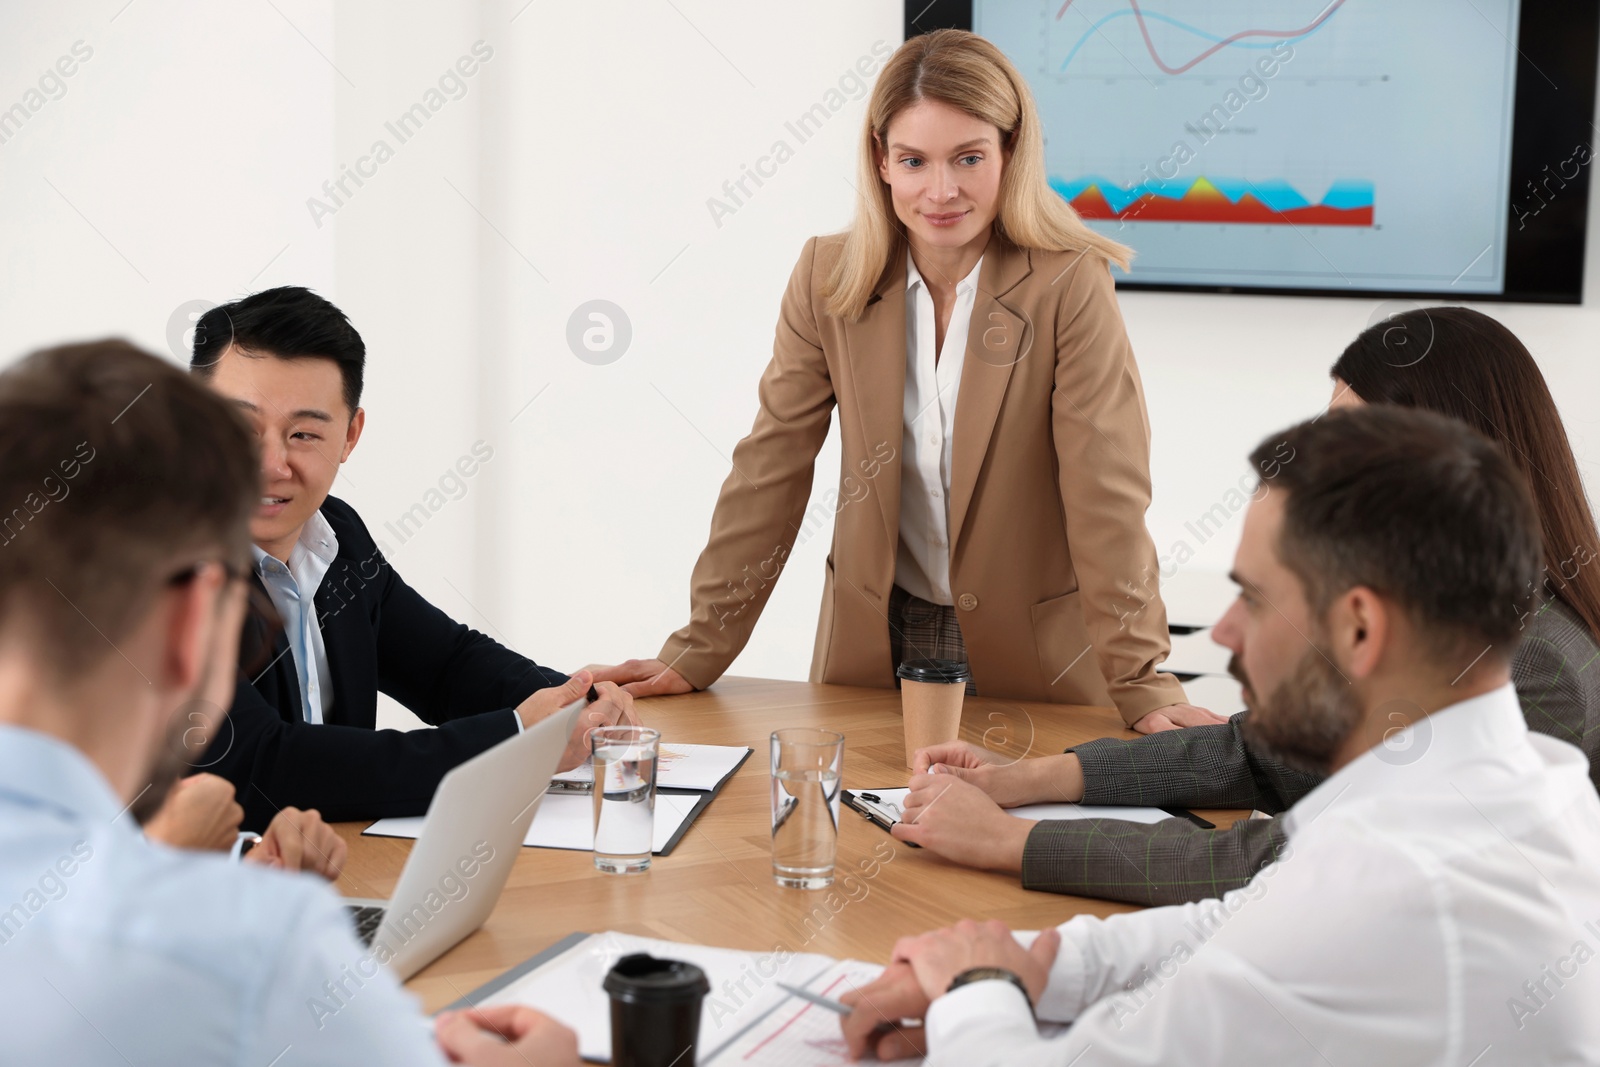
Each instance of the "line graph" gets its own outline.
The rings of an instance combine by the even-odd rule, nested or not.
[[[1093,23],[1066,54],[1059,69],[1064,71],[1084,45],[1096,35],[1104,25],[1121,17],[1134,17],[1146,48],[1157,68],[1170,77],[1183,74],[1218,52],[1228,47],[1261,48],[1271,46],[1247,43],[1249,38],[1264,38],[1275,41],[1303,39],[1319,30],[1346,1],[1333,0],[1306,26],[1291,30],[1247,29],[1222,37],[1163,14],[1143,11],[1137,0],[1128,0],[1129,8],[1112,13]],[[1176,66],[1169,65],[1159,52],[1150,32],[1149,20],[1167,24],[1212,42],[1211,46],[1186,62]],[[1059,22],[1077,0],[1065,0],[1054,16]]]
[[[1433,289],[1487,294],[1504,291],[1507,266],[1499,252],[1514,218],[1505,210],[1518,58],[1514,28],[1533,0],[1475,0],[1463,19],[1459,0],[1392,0],[1388,3],[1348,3],[1343,0],[972,0],[972,29],[1001,48],[1030,85],[1044,132],[1045,180],[1092,228],[1136,248],[1135,284],[1324,289]],[[1419,45],[1447,27],[1449,47]],[[1448,165],[1437,147],[1448,130]]]

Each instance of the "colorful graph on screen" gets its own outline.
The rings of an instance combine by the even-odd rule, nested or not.
[[[1137,254],[1126,281],[1131,285],[1250,287],[1320,291],[1404,291],[1497,294],[1505,289],[1510,211],[1510,151],[1521,0],[1371,0],[972,0],[972,28],[1002,49],[1028,81],[1043,126],[1045,167],[1051,186],[1097,231],[1131,247]]]
[[[1284,180],[1256,181],[1200,176],[1190,181],[1138,182],[1127,188],[1097,176],[1065,181],[1053,178],[1051,184],[1085,219],[1131,222],[1160,222],[1371,227],[1374,223],[1374,185],[1370,181],[1336,180],[1316,203]]]
[[[1141,10],[1138,0],[1128,0],[1128,8],[1114,11],[1092,22],[1068,51],[1059,68],[1065,71],[1081,49],[1101,32],[1102,27],[1115,20],[1125,17],[1135,18],[1144,45],[1156,67],[1167,75],[1181,75],[1227,47],[1270,48],[1270,44],[1258,42],[1285,41],[1297,42],[1313,35],[1346,1],[1330,0],[1318,15],[1304,26],[1288,29],[1243,29],[1222,37],[1165,14]],[[1213,43],[1189,59],[1169,63],[1158,49],[1148,24],[1153,21],[1171,26]],[[1076,0],[1065,0],[1055,14],[1056,21],[1062,21]]]

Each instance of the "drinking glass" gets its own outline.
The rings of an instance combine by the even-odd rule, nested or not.
[[[772,857],[774,879],[780,886],[807,889],[823,888],[832,885],[836,854],[844,740],[843,734],[809,727],[774,730],[771,737]]]
[[[640,726],[614,726],[595,729],[590,737],[593,769],[594,867],[609,873],[633,873],[647,870],[651,864],[659,741],[659,731]]]

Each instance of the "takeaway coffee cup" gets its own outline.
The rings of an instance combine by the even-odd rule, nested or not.
[[[710,985],[702,969],[690,963],[656,958],[646,954],[634,954],[621,957],[608,973],[602,986],[610,997],[611,1008],[612,1066],[622,1067],[686,1067],[695,1063],[702,1004]]]
[[[902,663],[896,673],[901,685],[907,768],[911,767],[915,752],[921,748],[953,741],[958,739],[965,686],[972,676],[966,662],[950,660],[916,660]]]

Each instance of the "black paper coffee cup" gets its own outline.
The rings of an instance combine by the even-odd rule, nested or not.
[[[703,970],[688,962],[658,959],[647,954],[633,954],[620,958],[608,973],[602,986],[611,998],[612,1066],[622,1067],[691,1067],[695,1062],[702,1003],[710,988]]]

